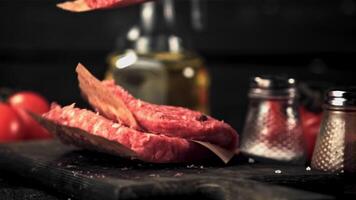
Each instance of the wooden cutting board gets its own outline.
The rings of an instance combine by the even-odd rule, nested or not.
[[[214,164],[149,164],[141,162],[127,160],[105,154],[81,150],[70,146],[63,145],[57,141],[39,141],[31,142],[0,145],[0,170],[8,171],[37,182],[47,187],[58,191],[76,199],[86,199],[91,200],[104,199],[108,200],[125,199],[151,199],[170,198],[177,199],[186,198],[201,198],[223,200],[237,199],[241,198],[246,199],[332,199],[331,197],[314,193],[268,184],[271,183],[295,186],[302,185],[313,185],[330,181],[338,181],[338,177],[313,170],[307,170],[303,167],[254,164],[235,161],[228,165],[224,165],[218,162]]]

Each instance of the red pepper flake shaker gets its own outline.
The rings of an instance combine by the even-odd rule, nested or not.
[[[346,172],[355,173],[356,171],[356,88],[342,88],[338,89],[333,89],[327,92],[324,108],[322,123],[313,154],[311,165],[313,168],[325,171],[340,173]]]
[[[241,143],[241,151],[249,156],[262,160],[274,160],[297,164],[301,164],[305,162],[305,150],[302,130],[299,113],[297,98],[297,92],[295,79],[275,76],[259,76],[253,78],[250,83],[249,100],[249,106]]]

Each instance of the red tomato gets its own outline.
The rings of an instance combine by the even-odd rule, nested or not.
[[[32,92],[22,92],[16,93],[9,98],[8,102],[15,108],[22,119],[26,127],[25,139],[44,139],[53,137],[46,130],[32,118],[26,111],[32,112],[36,114],[43,114],[49,110],[49,104],[47,100],[39,94]]]
[[[320,125],[321,123],[322,113],[314,113],[309,111],[303,107],[300,107],[300,112],[304,137],[306,146],[307,153],[309,160],[311,159],[313,152],[317,136],[319,132]]]
[[[8,102],[14,107],[25,109],[25,110],[30,111],[37,114],[42,114],[48,111],[49,109],[49,104],[47,100],[43,97],[37,93],[28,91],[23,91],[25,92],[20,92],[16,93],[9,97]]]
[[[277,100],[270,100],[266,102],[265,102],[264,106],[266,118],[264,119],[265,121],[265,125],[263,129],[262,128],[262,133],[268,143],[269,144],[273,145],[276,141],[281,142],[285,140],[286,139],[284,138],[289,136],[285,134],[287,130],[288,132],[286,118],[282,111],[283,110],[281,102]]]
[[[0,142],[8,142],[21,140],[24,136],[24,125],[21,120],[21,119],[15,110],[9,105],[2,103],[0,103]]]

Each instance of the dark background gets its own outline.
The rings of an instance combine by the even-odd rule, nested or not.
[[[240,133],[241,131],[246,110],[248,82],[249,77],[259,74],[286,74],[302,81],[323,81],[336,85],[356,85],[356,81],[354,72],[356,49],[356,1],[348,0],[204,0],[202,6],[203,19],[201,28],[194,26],[191,19],[191,2],[187,0],[176,0],[178,25],[183,27],[193,46],[204,58],[212,77],[211,94],[211,105],[212,115],[231,123]],[[138,22],[139,6],[77,14],[60,10],[55,7],[57,0],[0,0],[0,87],[34,90],[40,92],[50,100],[65,104],[76,102],[84,106],[79,94],[74,69],[78,62],[84,63],[99,77],[103,77],[106,67],[106,57],[116,46],[118,37],[126,33],[130,27]]]

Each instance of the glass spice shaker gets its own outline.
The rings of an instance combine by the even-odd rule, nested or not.
[[[338,173],[349,172],[356,172],[356,88],[347,88],[345,89],[334,89],[327,92],[324,108],[324,112],[321,127],[313,154],[311,166],[316,169]]]
[[[259,76],[253,78],[250,83],[249,100],[249,106],[241,143],[241,151],[246,154],[255,158],[266,161],[271,160],[287,162],[297,164],[304,164],[305,160],[305,150],[301,124],[298,110],[297,97],[297,92],[295,79],[275,76]]]

